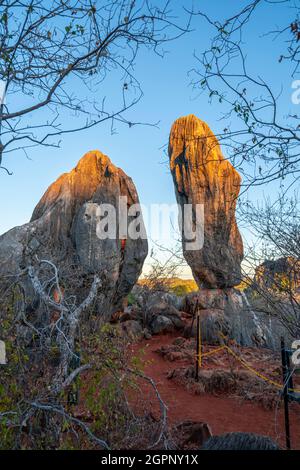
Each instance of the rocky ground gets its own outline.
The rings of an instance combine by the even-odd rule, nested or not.
[[[144,364],[144,372],[155,380],[159,391],[168,408],[168,416],[170,423],[173,427],[190,419],[194,423],[206,423],[213,434],[237,431],[246,432],[253,432],[272,437],[283,449],[285,444],[284,421],[283,409],[278,390],[275,386],[258,378],[241,364],[224,351],[203,358],[202,368],[200,370],[200,381],[196,382],[191,372],[194,368],[194,348],[193,339],[184,339],[177,333],[168,333],[155,336],[148,340],[144,339],[132,345],[132,355],[142,351]],[[235,349],[241,357],[256,370],[275,382],[280,381],[280,358],[270,351],[257,348],[239,348]],[[293,449],[300,449],[300,404],[290,404],[290,410],[292,445]],[[155,413],[159,413],[153,393],[145,389],[145,396],[153,405]],[[203,349],[204,353],[214,350],[216,346],[205,345]],[[296,382],[300,387],[299,377]]]

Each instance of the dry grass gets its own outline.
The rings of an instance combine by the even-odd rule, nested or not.
[[[180,385],[194,394],[207,394],[233,396],[243,400],[254,401],[261,404],[266,409],[274,409],[278,401],[279,396],[277,388],[253,374],[252,372],[242,367],[233,357],[223,350],[214,355],[208,356],[204,361],[203,366],[200,370],[198,382],[195,379],[195,339],[191,338],[187,339],[180,337],[174,340],[172,344],[161,347],[157,351],[164,359],[174,363],[174,368],[168,373],[168,378]],[[278,358],[274,358],[269,350],[263,351],[252,348],[241,348],[238,352],[244,360],[260,371],[262,367],[267,368],[269,376],[279,381],[281,380],[280,373],[280,367],[278,371]],[[204,350],[213,351],[213,347],[206,345]]]
[[[169,278],[161,279],[161,281],[167,289],[168,290],[173,293],[179,296],[182,296],[188,294],[192,292],[198,291],[198,287],[194,279],[183,279],[175,277],[171,277],[173,278]],[[148,281],[147,279],[139,279],[138,284],[142,286],[147,286],[149,282]]]
[[[195,366],[183,367],[174,369],[168,374],[168,378],[172,380],[179,385],[183,386],[192,393],[198,395],[204,394],[219,395],[223,395],[235,397],[245,400],[254,401],[262,405],[266,409],[274,409],[278,401],[278,390],[274,387],[253,376],[249,371],[235,371],[220,369],[202,369],[199,373],[199,380],[195,381]]]

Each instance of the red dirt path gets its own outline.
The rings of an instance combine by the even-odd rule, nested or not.
[[[211,395],[195,395],[191,393],[167,378],[167,373],[175,366],[155,352],[159,347],[169,344],[174,340],[174,336],[170,335],[155,336],[148,341],[145,340],[132,346],[132,352],[135,353],[141,349],[145,352],[143,359],[145,363],[144,372],[155,380],[162,398],[168,407],[169,420],[171,424],[190,419],[208,423],[215,435],[227,432],[237,431],[244,432],[253,432],[271,437],[283,447],[285,442],[283,410],[280,406],[277,412],[273,410],[266,410],[259,404],[224,396],[218,397]],[[300,449],[300,404],[290,404],[291,437],[293,449]]]

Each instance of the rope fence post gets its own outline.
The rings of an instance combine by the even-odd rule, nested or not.
[[[281,339],[281,352],[282,364],[283,384],[283,388],[284,410],[285,425],[286,443],[286,448],[290,450],[291,448],[290,426],[289,417],[289,403],[288,390],[289,382],[288,377],[289,379],[289,373],[287,360],[287,356],[285,348],[285,345],[283,337]]]
[[[201,333],[201,325],[199,311],[198,304],[197,302],[196,317],[196,368],[195,375],[196,381],[199,381],[199,370],[201,366],[202,368],[202,354]]]

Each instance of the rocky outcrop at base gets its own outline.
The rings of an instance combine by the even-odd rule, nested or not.
[[[245,293],[233,288],[229,289],[203,289],[198,292],[189,294],[185,298],[183,309],[195,318],[198,312],[200,318],[201,332],[202,340],[210,344],[220,344],[222,335],[226,336],[242,346],[265,347],[276,350],[280,350],[280,337],[285,336],[288,343],[291,339],[277,317],[270,316],[264,312],[255,310],[251,305]],[[194,321],[193,327],[186,327],[184,333],[185,337],[196,336],[196,322]]]

